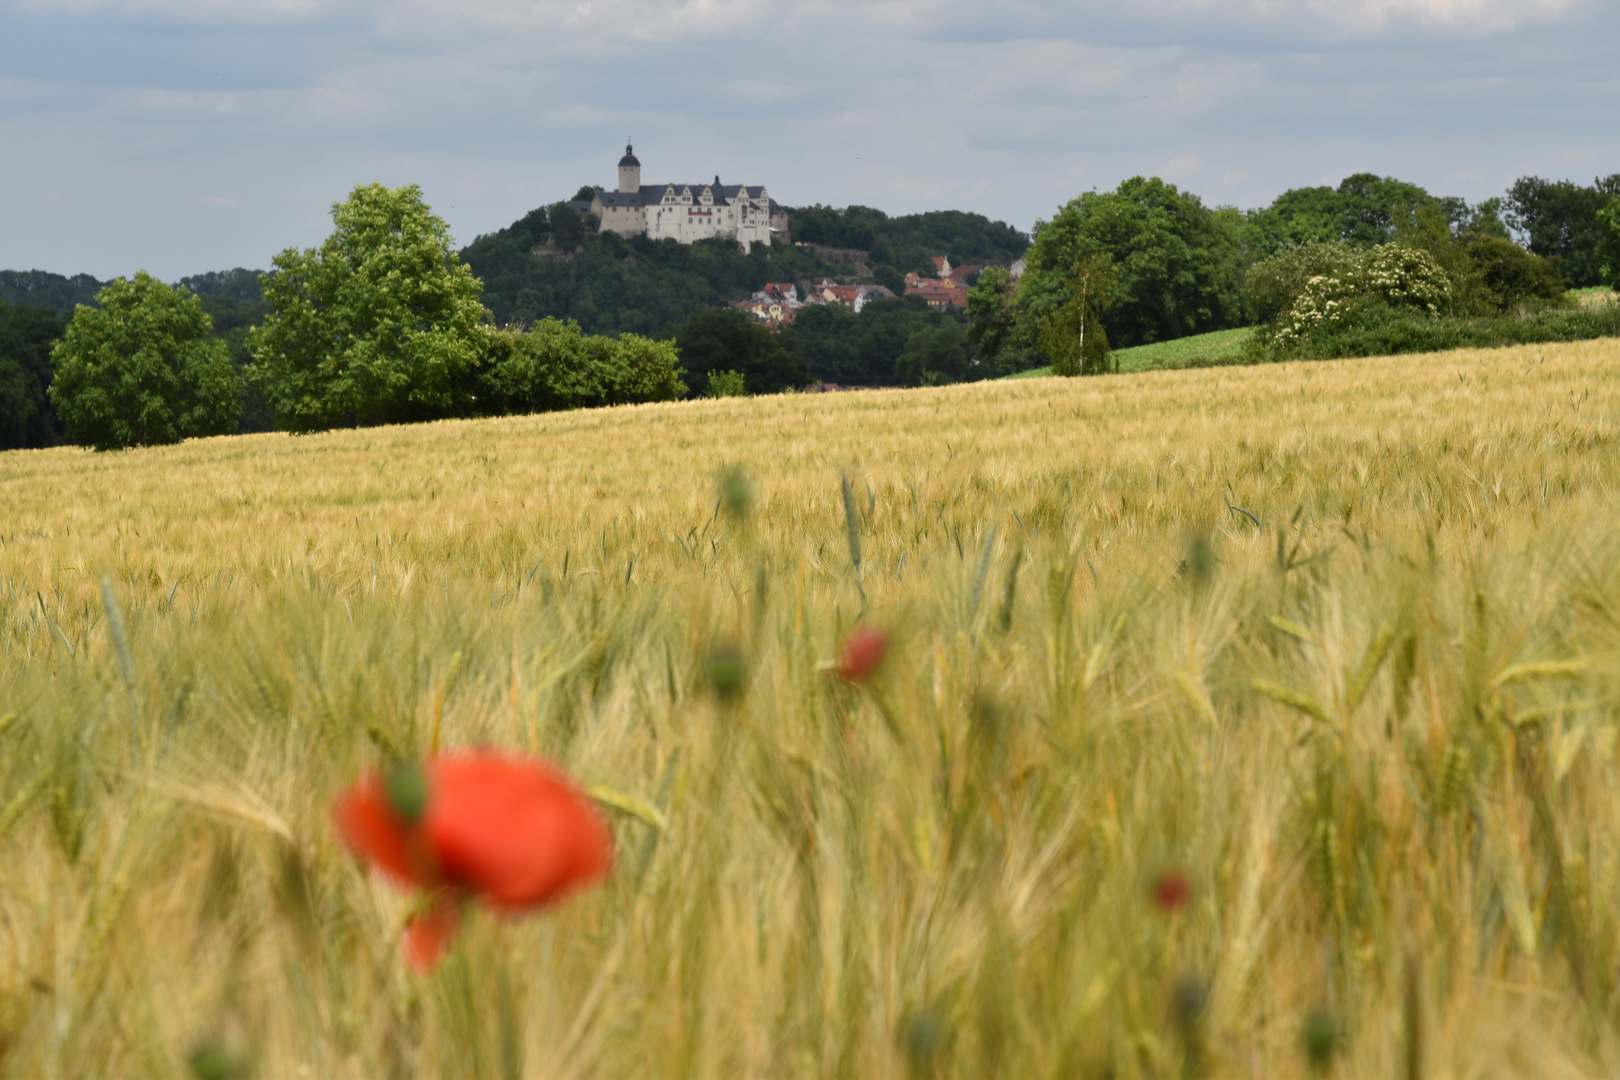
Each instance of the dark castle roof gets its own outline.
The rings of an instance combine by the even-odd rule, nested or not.
[[[627,142],[625,155],[620,160],[619,164],[620,168],[629,166],[640,167],[640,162],[633,154],[632,146]]]
[[[699,205],[698,200],[704,188],[709,188],[714,198],[715,205],[722,205],[741,197],[758,198],[764,189],[762,185],[723,185],[698,183],[694,184],[643,184],[636,193],[608,192],[604,191],[600,195],[604,207],[661,206],[665,193],[672,189],[677,198],[685,189],[691,188],[694,206]]]

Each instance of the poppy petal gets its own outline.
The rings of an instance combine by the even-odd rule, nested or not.
[[[430,763],[434,795],[423,824],[446,879],[474,892],[496,909],[518,911],[541,906],[605,876],[612,859],[612,836],[591,800],[564,775],[542,762],[514,759],[489,752],[441,757]]]
[[[430,972],[442,959],[459,930],[460,920],[460,906],[449,893],[442,891],[434,896],[427,909],[410,917],[406,922],[401,943],[401,953],[408,966],[418,973]]]
[[[334,822],[340,835],[355,854],[385,871],[404,884],[423,884],[413,868],[407,831],[389,807],[379,778],[371,775],[339,797],[333,807]]]

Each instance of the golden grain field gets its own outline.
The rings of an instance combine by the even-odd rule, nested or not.
[[[102,456],[71,449],[0,454],[0,1077],[178,1076],[201,1048],[214,1075],[273,1077],[1296,1077],[1606,1077],[1620,1071],[1620,341],[1399,358],[676,404],[301,436],[247,436]],[[329,803],[364,767],[426,751],[436,729],[443,744],[533,749],[617,796],[617,866],[605,885],[541,916],[507,922],[479,912],[437,973],[412,976],[396,955],[408,899],[363,871],[331,833]],[[828,676],[837,643],[863,619],[894,643],[878,682],[853,689]],[[746,692],[730,701],[707,688],[708,657],[723,646],[746,657]],[[1191,880],[1187,905],[1162,911],[1150,886],[1169,867]],[[742,518],[720,505],[717,480],[737,467],[754,495]],[[848,475],[861,557],[853,565],[840,477]],[[1302,1034],[1312,1014],[1323,1054],[1313,1067]]]

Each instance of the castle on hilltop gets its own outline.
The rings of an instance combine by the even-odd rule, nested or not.
[[[669,238],[684,244],[717,237],[734,238],[746,253],[754,243],[771,244],[773,237],[788,241],[787,212],[771,200],[765,186],[723,185],[717,175],[712,183],[642,184],[640,163],[629,144],[618,165],[618,190],[598,192],[589,202],[576,203],[576,209],[596,216],[601,230],[628,236],[645,235],[654,240]]]

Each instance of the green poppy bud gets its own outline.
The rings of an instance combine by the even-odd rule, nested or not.
[[[405,761],[390,768],[385,778],[385,792],[389,806],[402,822],[412,826],[419,821],[425,809],[428,798],[428,788],[425,776],[417,764]]]

